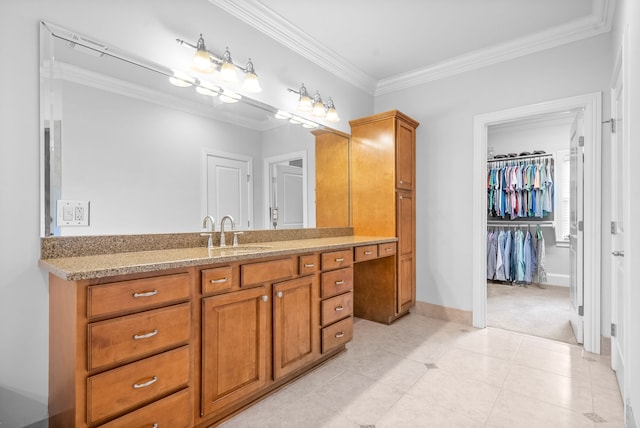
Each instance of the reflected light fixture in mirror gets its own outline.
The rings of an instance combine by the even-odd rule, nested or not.
[[[262,89],[253,63],[250,58],[245,67],[243,67],[233,62],[228,46],[226,47],[224,53],[221,55],[216,54],[207,49],[201,33],[196,45],[181,39],[176,39],[177,43],[195,49],[194,57],[192,61],[192,68],[196,71],[203,73],[211,73],[215,71],[219,71],[218,75],[221,80],[228,82],[235,83],[239,81],[237,71],[240,70],[245,74],[242,88],[249,92],[260,92]]]
[[[318,90],[312,99],[308,94],[308,91],[303,82],[299,90],[295,90],[287,87],[288,91],[299,95],[299,98],[297,106],[297,110],[301,112],[311,112],[314,116],[324,118],[328,121],[333,122],[339,121],[339,117],[336,110],[334,102],[330,96],[326,105],[324,104]]]

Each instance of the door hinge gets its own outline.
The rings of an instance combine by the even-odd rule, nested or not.
[[[617,234],[617,222],[613,221],[611,223],[610,229],[610,233],[613,234]]]
[[[584,305],[583,307],[582,305],[578,307],[578,315],[580,316],[584,316]]]
[[[584,147],[584,136],[580,136],[578,140],[578,146],[580,147]]]
[[[578,225],[578,231],[583,231],[584,229],[584,225],[583,221],[579,221],[577,227]]]
[[[615,323],[611,323],[611,337],[617,337],[617,325]]]

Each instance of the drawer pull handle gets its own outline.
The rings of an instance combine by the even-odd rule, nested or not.
[[[210,282],[211,284],[215,284],[224,283],[228,281],[228,278],[226,277],[219,279],[214,279],[210,280]]]
[[[156,289],[152,290],[154,291],[138,292],[133,293],[133,297],[135,298],[144,297],[150,297],[158,294],[158,290]]]
[[[156,329],[154,329],[154,330],[148,333],[144,334],[137,334],[133,336],[133,339],[136,340],[149,338],[154,336],[158,334],[158,330]]]
[[[339,263],[344,261],[346,259],[342,258],[337,258],[336,257],[335,262],[338,262]]]
[[[311,268],[315,267],[315,263],[308,263],[303,265],[305,266],[303,267],[307,268]]]
[[[343,280],[338,280],[340,281],[336,281],[335,284],[336,285],[342,285],[346,282]]]
[[[373,254],[372,251],[366,251],[365,250],[364,255],[369,255]]]
[[[345,333],[344,332],[340,332],[336,334],[335,333],[335,338],[340,338],[344,337]]]
[[[392,248],[391,247],[387,247],[386,246],[385,251],[388,252],[392,251]]]
[[[149,386],[153,384],[158,381],[158,377],[157,376],[153,376],[150,380],[146,381],[147,382],[137,383],[133,384],[133,388],[136,389],[144,388]]]
[[[335,307],[335,311],[340,311],[344,310],[344,308],[341,304],[340,306]]]
[[[278,291],[276,294],[276,295],[278,298],[282,298],[283,297],[283,293],[282,291]]]

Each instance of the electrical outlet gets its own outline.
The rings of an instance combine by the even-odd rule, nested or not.
[[[80,201],[58,200],[57,203],[57,217],[56,222],[57,226],[89,226],[89,201]]]

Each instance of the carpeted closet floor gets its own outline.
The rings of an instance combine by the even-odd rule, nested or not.
[[[569,287],[555,286],[549,285],[544,289],[534,284],[526,286],[510,285],[501,283],[487,282],[487,322],[488,326],[550,339],[572,344],[577,343],[570,324],[570,318]]]

